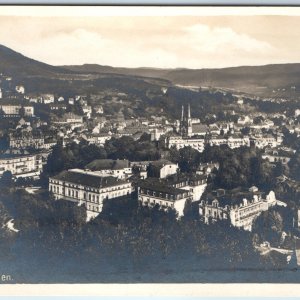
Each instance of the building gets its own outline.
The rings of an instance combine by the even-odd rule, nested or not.
[[[43,159],[40,154],[30,154],[26,151],[14,150],[7,150],[4,154],[0,155],[0,178],[5,171],[10,171],[15,179],[20,177],[25,178],[38,178],[42,170],[43,164],[42,165]]]
[[[64,171],[57,175],[49,178],[49,191],[53,193],[55,199],[62,199],[78,203],[78,205],[84,205],[88,214],[88,218],[97,216],[102,210],[104,200],[108,199],[112,199],[128,195],[132,193],[132,187],[131,183],[125,180],[121,180],[112,176],[108,176],[104,177],[99,175],[94,172],[77,169]]]
[[[66,113],[58,120],[53,122],[53,123],[58,124],[70,124],[81,125],[83,122],[83,117],[81,116],[76,115],[72,113]]]
[[[211,137],[208,141],[208,143],[212,146],[228,145],[231,149],[238,148],[244,146],[250,147],[250,139],[248,136],[232,135],[227,137],[223,136],[217,136]]]
[[[103,107],[100,105],[96,105],[98,106],[94,106],[94,110],[96,114],[103,114],[104,112]]]
[[[264,211],[277,204],[277,201],[274,193],[272,190],[263,200],[262,194],[255,186],[246,191],[236,190],[226,192],[225,190],[218,190],[206,196],[205,199],[200,202],[199,207],[199,213],[205,223],[212,221],[222,220],[226,219],[230,221],[233,226],[246,230],[251,231],[254,219]]]
[[[169,136],[167,139],[167,144],[168,148],[175,147],[176,149],[180,149],[186,147],[191,147],[194,149],[198,150],[199,152],[203,152],[205,147],[205,143],[206,143],[205,139],[202,137],[185,138],[180,136]]]
[[[199,201],[207,186],[207,177],[202,175],[192,174],[175,174],[177,175],[173,175],[166,177],[165,181],[161,181],[164,183],[168,186],[177,188],[189,191],[191,196],[191,200],[194,202],[195,201]]]
[[[208,163],[200,163],[197,169],[196,174],[203,175],[208,175],[212,173],[214,169],[215,170],[219,170],[219,163],[217,162],[212,162]]]
[[[24,94],[25,93],[25,89],[24,86],[20,85],[21,86],[16,86],[15,91],[16,89],[16,92],[20,94]]]
[[[97,159],[86,165],[86,168],[92,171],[96,174],[103,176],[111,176],[116,177],[120,179],[125,179],[132,175],[132,168],[128,160],[122,160],[102,159]]]
[[[91,117],[92,111],[92,107],[87,105],[83,105],[85,106],[82,106],[83,113],[89,118]]]
[[[167,178],[166,177],[177,173],[178,169],[179,169],[178,164],[175,164],[167,160],[163,159],[159,160],[150,162],[148,172],[149,177],[163,178]]]
[[[91,133],[86,134],[86,133],[82,135],[82,138],[86,140],[89,144],[93,144],[97,145],[102,146],[104,145],[106,141],[111,139],[111,135],[110,135],[107,133],[95,133],[89,134]]]
[[[174,187],[167,186],[158,182],[150,182],[144,181],[139,184],[138,191],[138,200],[141,205],[151,207],[158,205],[160,209],[165,209],[163,210],[171,209],[175,209],[179,216],[184,216],[184,208],[187,200],[191,200],[192,197],[189,191],[183,189],[179,189]]]
[[[14,104],[16,105],[8,104],[2,104],[4,105],[0,105],[0,110],[2,110],[4,115],[9,117],[14,116],[18,117],[19,116],[22,114],[24,114],[24,116],[30,117],[34,116],[34,107],[32,106],[24,106],[20,104]]]
[[[253,145],[258,148],[262,148],[260,149],[267,147],[275,148],[281,145],[282,143],[282,137],[276,137],[270,134],[266,134],[268,135],[259,135],[252,137],[251,136],[250,143]]]
[[[55,98],[53,94],[44,94],[42,95],[41,96],[39,100],[41,102],[39,103],[48,104],[54,103]]]
[[[9,134],[9,146],[10,148],[23,149],[29,148],[42,149],[44,148],[44,137],[41,133],[37,133],[27,132],[21,131],[23,132],[17,133],[17,132]]]

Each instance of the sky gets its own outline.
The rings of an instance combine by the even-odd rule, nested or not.
[[[142,14],[137,13],[130,15],[117,13],[103,14],[62,14],[57,10],[49,10],[47,14],[16,14],[18,6],[12,11],[0,14],[0,43],[31,58],[53,65],[78,65],[89,63],[119,67],[190,68],[196,69],[203,68],[219,68],[244,65],[261,65],[275,63],[300,63],[300,10],[299,15],[276,15],[267,13],[255,15],[245,15],[247,8],[243,11],[244,15],[228,12],[215,15],[194,9],[192,14],[179,13],[171,14],[152,13]],[[43,12],[48,10],[44,8]]]

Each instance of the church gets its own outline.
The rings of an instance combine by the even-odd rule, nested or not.
[[[188,104],[187,111],[185,115],[184,106],[182,106],[181,120],[180,123],[180,135],[184,138],[189,138],[193,136],[205,136],[208,132],[209,130],[207,125],[203,124],[201,124],[199,119],[195,119],[191,117],[191,111],[190,104]]]

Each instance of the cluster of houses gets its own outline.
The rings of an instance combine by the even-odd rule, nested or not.
[[[227,145],[231,148],[247,147],[254,146],[264,150],[263,158],[274,164],[278,163],[287,164],[295,151],[282,146],[283,135],[279,127],[266,115],[261,122],[254,122],[255,115],[240,115],[236,122],[217,121],[209,124],[200,123],[200,119],[192,117],[190,105],[182,108],[181,120],[172,121],[160,116],[152,116],[148,118],[126,119],[123,114],[108,115],[100,100],[99,105],[91,105],[91,98],[84,95],[76,95],[66,98],[52,94],[29,94],[23,85],[12,85],[12,78],[2,74],[0,89],[0,121],[9,124],[9,128],[0,129],[0,139],[6,141],[8,149],[0,154],[0,177],[9,170],[16,179],[20,177],[38,179],[53,147],[60,141],[63,145],[73,142],[78,143],[82,141],[101,147],[110,139],[129,136],[137,141],[145,132],[151,136],[151,141],[158,141],[163,138],[167,147],[180,149],[189,146],[202,153],[206,145],[216,146]],[[92,161],[82,169],[70,169],[49,178],[49,190],[56,199],[65,199],[85,206],[90,219],[96,216],[102,211],[103,201],[127,196],[135,193],[140,205],[151,207],[157,206],[163,209],[175,209],[179,217],[182,216],[187,202],[198,202],[200,217],[207,223],[223,219],[229,219],[233,226],[250,230],[255,217],[265,210],[279,203],[273,192],[264,195],[254,187],[246,191],[230,191],[218,190],[206,194],[207,178],[219,165],[215,162],[200,164],[194,174],[181,174],[178,165],[164,159],[153,161],[101,160]],[[300,136],[300,126],[281,115],[289,131]],[[118,93],[111,98],[112,103],[126,98],[124,94]],[[295,110],[295,119],[300,115],[299,110]],[[239,97],[237,104],[242,106],[243,102]],[[45,111],[49,113],[47,118],[41,115]],[[247,134],[243,133],[247,128]]]

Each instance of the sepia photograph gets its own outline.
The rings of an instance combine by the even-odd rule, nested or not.
[[[72,6],[1,6],[0,14],[0,284],[175,284],[300,283],[300,7],[246,7]]]

